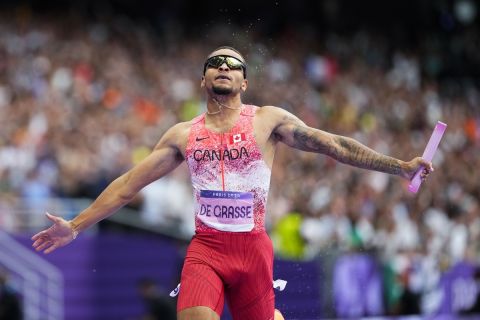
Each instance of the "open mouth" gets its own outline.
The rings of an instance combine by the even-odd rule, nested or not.
[[[232,79],[228,76],[226,75],[217,75],[219,76],[215,77],[215,80],[223,79],[230,80]]]

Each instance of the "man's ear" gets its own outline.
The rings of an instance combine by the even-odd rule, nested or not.
[[[201,78],[201,88],[204,88],[205,86],[205,78],[203,75]]]
[[[246,79],[244,79],[241,86],[241,90],[244,92],[247,90],[248,86],[248,80]]]

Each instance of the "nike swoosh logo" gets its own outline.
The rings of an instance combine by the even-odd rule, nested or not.
[[[206,137],[201,137],[203,138],[196,137],[196,141],[200,141],[210,138],[208,136]]]

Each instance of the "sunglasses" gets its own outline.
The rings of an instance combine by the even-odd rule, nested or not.
[[[225,55],[217,55],[219,56],[214,56],[207,59],[204,65],[204,69],[203,73],[205,74],[207,68],[219,68],[224,62],[228,67],[229,69],[234,70],[243,70],[243,75],[246,80],[246,66],[243,62],[236,58],[231,56]]]

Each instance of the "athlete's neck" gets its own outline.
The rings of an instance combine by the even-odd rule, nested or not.
[[[239,96],[233,98],[229,97],[217,96],[209,97],[207,104],[207,114],[210,116],[216,116],[214,115],[223,116],[229,116],[233,114],[238,114],[238,110],[240,110],[242,106],[241,100]]]
[[[209,97],[207,107],[207,111],[205,119],[205,123],[206,127],[213,131],[220,132],[228,132],[235,124],[239,117],[241,108],[242,108],[242,103],[240,99],[236,100],[229,100],[225,101],[219,100],[215,97]]]

